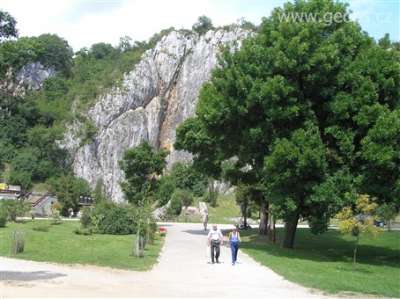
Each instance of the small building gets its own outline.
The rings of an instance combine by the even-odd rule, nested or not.
[[[37,193],[31,192],[26,200],[26,201],[31,203],[32,207],[31,213],[36,217],[44,217],[51,216],[52,212],[52,206],[56,201],[57,203],[57,198],[53,195],[46,193],[45,194],[41,193]]]
[[[15,185],[9,185],[5,183],[0,183],[0,200],[15,200],[20,198],[21,194],[21,186]]]

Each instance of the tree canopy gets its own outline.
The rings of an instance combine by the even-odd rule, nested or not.
[[[230,181],[261,184],[265,197],[279,209],[286,223],[285,247],[293,247],[296,227],[299,217],[307,218],[314,232],[322,232],[327,226],[327,222],[346,201],[355,201],[354,194],[368,192],[381,202],[394,201],[398,194],[400,161],[398,155],[399,136],[395,119],[399,112],[400,87],[399,52],[393,47],[383,47],[367,35],[358,24],[347,19],[339,22],[284,20],[282,15],[307,13],[322,16],[328,14],[340,14],[345,17],[348,13],[347,4],[329,0],[311,0],[284,4],[284,8],[276,8],[269,18],[264,18],[257,35],[244,42],[240,50],[234,51],[226,49],[219,58],[219,68],[215,69],[209,82],[201,89],[195,117],[188,119],[178,128],[176,148],[186,150],[194,154],[194,164],[208,173],[220,175],[224,161],[231,161]]]
[[[168,153],[164,150],[154,150],[146,141],[134,148],[129,149],[125,152],[123,158],[120,162],[120,166],[125,175],[125,180],[120,184],[125,195],[126,200],[135,204],[139,204],[153,195],[156,190],[157,184],[157,176],[161,174],[166,164],[165,159]]]
[[[0,41],[6,39],[10,37],[16,37],[18,36],[18,32],[16,26],[16,21],[8,12],[0,10]]]

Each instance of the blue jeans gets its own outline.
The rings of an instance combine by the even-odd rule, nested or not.
[[[231,251],[232,257],[232,263],[235,263],[237,261],[237,257],[239,246],[239,242],[230,242]]]

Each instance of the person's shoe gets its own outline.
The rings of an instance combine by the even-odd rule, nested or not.
[[[219,264],[221,263],[217,260],[216,263]]]
[[[235,264],[235,262],[232,262],[232,266],[236,265]]]
[[[215,264],[214,260],[213,262],[212,260],[212,264]]]

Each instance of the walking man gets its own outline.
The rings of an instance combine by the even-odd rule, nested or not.
[[[223,245],[223,235],[221,231],[216,227],[218,226],[214,224],[208,234],[208,240],[211,251],[211,262],[214,264],[216,260],[216,263],[219,263],[220,250],[220,246]]]

